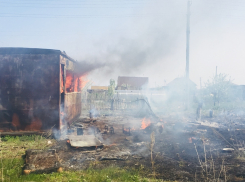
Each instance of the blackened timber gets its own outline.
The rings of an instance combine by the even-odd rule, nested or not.
[[[64,88],[63,103],[61,101],[61,86],[64,87],[66,83],[65,74],[68,69],[72,74],[75,69],[77,62],[70,58],[63,51],[48,49],[26,48],[0,48],[0,132],[8,132],[12,133],[25,132],[36,132],[54,129],[60,129],[76,119],[81,113],[81,92],[74,92],[66,93]],[[63,65],[64,76],[60,76],[61,72],[61,65]],[[62,104],[63,104],[63,111],[62,115],[60,108]],[[60,122],[61,116],[66,117]],[[69,96],[65,98],[65,94],[69,94]],[[64,85],[60,85],[62,81]]]

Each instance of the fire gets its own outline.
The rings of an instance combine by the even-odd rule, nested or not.
[[[76,77],[75,79],[74,88],[74,92],[78,92],[82,90],[86,85],[88,82],[87,77],[86,79],[87,75],[82,75],[84,76]]]
[[[85,87],[88,82],[87,77],[86,79],[87,75],[86,74],[81,76],[75,75],[70,72],[67,72],[66,77],[66,85],[65,83],[66,88],[66,92],[79,92]]]
[[[80,76],[78,80],[78,84],[79,82],[78,86],[80,91],[84,88],[89,81],[87,79],[87,75],[82,75],[84,76]]]
[[[73,71],[68,70],[64,71],[64,67],[63,69],[61,65],[60,70],[60,93],[64,93],[65,90],[67,93],[72,92],[79,92],[85,87],[88,82],[87,78],[87,74],[80,74]]]
[[[75,78],[74,87],[74,92],[76,92],[80,91],[85,87],[88,82],[87,78],[85,77],[88,75],[82,75],[84,76],[77,77]]]
[[[144,129],[150,125],[151,123],[150,119],[143,118],[142,120],[141,127],[140,129]]]
[[[73,75],[69,72],[67,70],[66,77],[66,82],[65,87],[67,92],[72,92],[73,90],[73,83],[72,85],[73,81]]]
[[[61,73],[60,77],[61,77],[60,92],[61,93],[65,92],[64,91],[64,82],[63,78],[64,74],[63,70],[61,67],[61,72],[59,73]]]
[[[78,92],[78,82],[79,78],[76,77],[75,79],[74,86],[74,92]]]

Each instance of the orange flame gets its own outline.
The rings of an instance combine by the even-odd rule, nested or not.
[[[64,82],[63,77],[64,75],[63,70],[62,68],[60,73],[61,73],[60,79],[61,78],[60,91],[60,93],[63,93],[64,91]]]
[[[78,86],[78,82],[79,78],[77,77],[75,78],[74,87],[74,92],[78,92],[79,90]]]
[[[84,88],[89,81],[87,79],[87,73],[86,75],[80,76],[78,80],[78,86],[80,91]]]
[[[88,75],[82,75],[84,76],[76,77],[75,79],[74,88],[74,92],[76,92],[80,91],[85,87],[88,82],[87,78],[85,77]]]
[[[143,118],[142,120],[141,127],[140,129],[144,129],[150,125],[151,123],[150,119]]]
[[[72,85],[73,81],[73,77],[72,73],[71,73],[67,71],[66,74],[66,82],[65,87],[67,92],[72,92],[73,90],[73,83]]]
[[[85,77],[88,75],[84,75],[79,77],[68,72],[66,76],[66,91],[69,92],[78,92],[82,90],[86,85],[88,82],[87,78]]]
[[[85,87],[88,82],[87,78],[87,74],[80,75],[76,74],[75,73],[68,70],[67,69],[66,73],[65,84],[63,80],[64,74],[62,68],[60,72],[61,73],[60,88],[60,92],[63,93],[64,91],[63,89],[64,85],[65,85],[65,89],[67,93],[72,92],[79,92]]]

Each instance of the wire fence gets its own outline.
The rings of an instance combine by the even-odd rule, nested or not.
[[[147,100],[143,95],[139,94],[134,94],[136,95],[130,94],[120,94],[116,93],[113,98],[109,98],[107,91],[101,91],[99,92],[87,92],[83,93],[82,100],[82,109],[85,110],[89,110],[93,109],[100,110],[109,110],[107,109],[114,110],[126,110],[131,109],[131,110],[135,109],[139,109],[145,106]]]

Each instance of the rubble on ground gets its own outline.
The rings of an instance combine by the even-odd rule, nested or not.
[[[153,151],[155,170],[157,178],[162,178],[168,180],[181,180],[193,181],[195,177],[202,179],[203,171],[202,167],[213,162],[215,170],[219,172],[222,164],[227,166],[226,172],[230,179],[240,178],[244,176],[245,169],[237,167],[244,165],[245,161],[240,159],[245,157],[244,149],[245,127],[241,116],[229,116],[236,125],[230,125],[229,122],[225,122],[225,117],[220,117],[206,118],[201,121],[197,121],[193,118],[186,116],[181,119],[170,116],[155,118],[148,118],[151,123],[144,127],[143,118],[120,114],[116,115],[102,116],[98,117],[95,122],[89,118],[89,116],[80,118],[73,126],[83,126],[83,135],[77,135],[76,130],[64,140],[58,141],[56,145],[52,147],[57,158],[53,158],[52,164],[56,171],[61,167],[65,170],[78,170],[88,168],[91,163],[97,161],[94,167],[102,168],[111,165],[116,165],[122,168],[126,166],[136,168],[143,165],[149,172],[144,175],[152,174],[152,164],[150,152],[151,134],[154,131],[155,138],[155,142]],[[88,142],[90,137],[92,141],[88,144],[82,143],[75,145],[71,141],[80,138],[85,138]],[[31,166],[36,165],[29,157],[26,161],[26,166]],[[43,161],[47,158],[46,153],[43,157]],[[39,170],[40,167],[35,166],[35,170]],[[111,127],[113,127],[113,132],[109,132]],[[59,165],[54,165],[58,159]],[[50,168],[44,164],[44,168]],[[207,169],[212,170],[211,165]],[[50,155],[53,155],[51,151]]]

